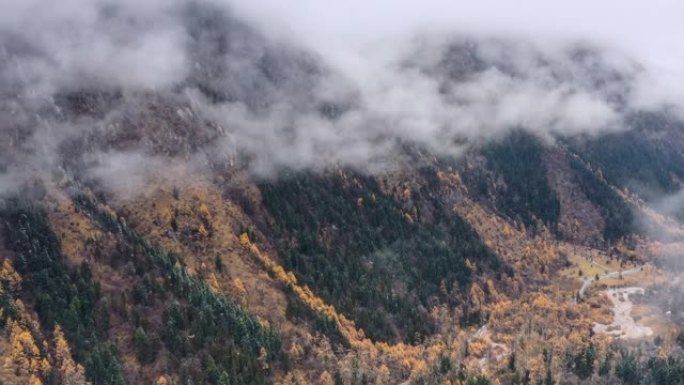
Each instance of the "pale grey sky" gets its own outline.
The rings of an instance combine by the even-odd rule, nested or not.
[[[450,30],[462,32],[493,34],[521,34],[537,38],[583,38],[611,43],[638,52],[652,55],[664,65],[680,65],[682,58],[681,40],[684,36],[684,24],[680,21],[684,12],[684,2],[679,0],[536,0],[515,1],[493,0],[466,1],[462,0],[345,0],[227,0],[239,12],[260,22],[266,27],[289,32],[314,45],[330,42],[338,42],[337,48],[373,38],[403,35],[420,30]]]
[[[229,2],[242,15],[251,19],[276,36],[294,38],[331,57],[363,60],[373,43],[403,39],[417,32],[477,34],[492,36],[518,36],[544,43],[553,43],[559,40],[581,40],[612,47],[628,54],[647,67],[653,76],[662,98],[684,99],[684,24],[681,20],[684,13],[684,1],[680,0],[477,0],[344,0],[215,0]]]

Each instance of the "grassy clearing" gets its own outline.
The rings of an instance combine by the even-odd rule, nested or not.
[[[590,249],[577,248],[575,252],[568,253],[568,259],[571,265],[560,272],[561,275],[581,281],[586,277],[593,277],[616,271],[634,269],[637,265],[630,263],[625,263],[621,265],[620,261],[612,260],[605,255]],[[605,278],[606,281],[612,278]],[[636,274],[633,276],[638,276],[641,274]]]

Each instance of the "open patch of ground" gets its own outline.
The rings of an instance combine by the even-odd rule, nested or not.
[[[625,288],[605,290],[603,293],[612,301],[614,315],[612,324],[602,324],[596,323],[593,330],[598,333],[603,333],[621,339],[634,339],[648,337],[654,335],[652,327],[642,325],[632,315],[634,304],[630,298],[631,295],[639,294],[644,295],[644,289],[640,287],[625,287]]]

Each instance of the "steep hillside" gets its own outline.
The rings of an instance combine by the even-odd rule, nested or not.
[[[600,48],[576,44],[553,48],[520,40],[454,36],[424,37],[397,47],[383,46],[363,57],[329,56],[297,45],[290,38],[241,18],[217,1],[170,1],[162,9],[133,6],[135,2],[82,4],[83,13],[59,15],[32,29],[0,27],[0,279],[0,384],[321,385],[515,385],[552,384],[681,385],[684,377],[684,211],[684,122],[673,110],[635,105],[644,68]],[[366,69],[364,60],[380,60]]]
[[[627,123],[631,129],[594,138],[576,138],[569,141],[570,148],[582,156],[613,185],[633,191],[651,202],[656,201],[665,195],[677,192],[681,186],[681,179],[684,174],[684,160],[682,152],[682,123],[665,115],[643,114],[635,114]]]
[[[304,175],[260,187],[264,204],[276,221],[276,234],[282,233],[283,239],[280,254],[285,269],[295,272],[303,283],[322,293],[324,299],[355,319],[373,340],[415,342],[432,333],[435,327],[429,318],[429,304],[439,302],[456,304],[465,300],[458,292],[462,292],[472,281],[470,266],[475,260],[484,268],[502,268],[468,224],[438,201],[432,203],[432,211],[423,215],[421,206],[406,214],[392,198],[382,191],[375,180],[358,175],[342,173],[322,176]],[[411,193],[414,200],[430,200],[430,191],[416,191]],[[479,322],[479,314],[464,314],[464,322]]]
[[[436,383],[439,379],[486,381],[481,375],[512,383],[530,379],[589,378],[600,365],[614,365],[616,347],[605,337],[591,333],[591,323],[610,320],[609,304],[594,290],[576,302],[584,274],[593,277],[592,265],[638,266],[657,257],[636,225],[628,225],[642,204],[627,200],[579,155],[518,132],[510,138],[459,159],[434,159],[428,165],[372,176],[337,168],[320,173],[290,172],[276,179],[254,181],[239,174],[194,175],[180,183],[163,175],[134,198],[119,197],[95,182],[64,181],[32,190],[32,201],[9,200],[4,209],[3,310],[7,347],[27,327],[37,347],[34,354],[43,366],[30,365],[15,377],[59,383],[69,374],[99,384],[154,382],[232,383],[387,382]],[[67,340],[71,368],[67,373],[50,346],[53,340]],[[593,349],[591,358],[575,356],[577,349]],[[673,323],[656,344],[677,332]],[[574,235],[567,222],[589,235]],[[620,376],[611,370],[601,376]],[[573,213],[572,222],[562,217]]]

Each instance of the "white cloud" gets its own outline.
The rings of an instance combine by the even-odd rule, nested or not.
[[[684,31],[676,17],[684,7],[675,1],[605,1],[598,4],[584,0],[551,3],[539,0],[514,3],[489,0],[470,2],[440,0],[406,1],[253,0],[209,0],[190,2],[179,0],[66,0],[58,3],[41,0],[6,0],[0,20],[0,109],[11,118],[0,123],[0,137],[18,145],[0,144],[11,169],[41,170],[58,164],[69,142],[88,133],[90,140],[113,140],[108,130],[118,130],[117,121],[134,119],[124,113],[149,98],[189,105],[195,121],[160,115],[155,131],[168,129],[169,133],[141,132],[151,126],[132,121],[141,138],[135,149],[147,160],[153,139],[191,140],[172,131],[206,120],[220,127],[223,135],[194,151],[205,152],[190,159],[213,156],[222,159],[249,158],[251,171],[268,176],[282,167],[315,168],[337,163],[369,170],[388,166],[397,154],[397,143],[417,143],[439,154],[459,154],[465,140],[477,141],[501,135],[512,128],[523,127],[540,135],[590,133],[619,128],[625,108],[658,108],[684,101],[678,64],[684,63],[676,47],[676,31]],[[103,110],[86,118],[72,115],[54,99],[59,93],[106,90],[120,95],[121,100],[110,105],[84,107]],[[107,149],[94,174],[116,180],[138,162],[111,155]],[[199,128],[194,136],[201,139],[205,132]],[[90,151],[102,151],[103,146],[91,146]],[[233,11],[247,22],[235,19]]]

